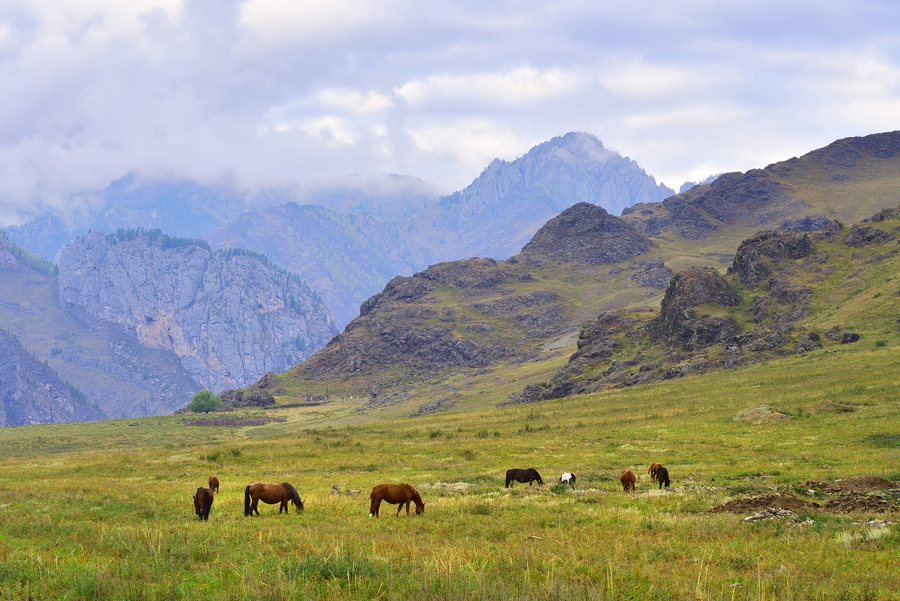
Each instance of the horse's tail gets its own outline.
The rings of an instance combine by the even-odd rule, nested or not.
[[[245,516],[250,516],[250,505],[251,501],[250,496],[250,485],[247,485],[245,489],[244,504]]]
[[[506,474],[506,485],[505,483],[506,488],[509,488],[512,478],[512,473],[511,475],[512,470],[508,470]]]
[[[212,502],[212,494],[209,489],[205,489],[203,493],[204,497],[203,498],[202,508],[203,514],[203,519],[208,519],[209,514],[211,509]]]

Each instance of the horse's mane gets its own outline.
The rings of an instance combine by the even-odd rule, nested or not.
[[[416,488],[411,485],[407,483],[403,484],[408,487],[411,491],[417,504],[417,505],[422,504],[422,500],[420,495]]]
[[[283,482],[282,485],[287,488],[290,497],[295,506],[299,507],[302,505],[302,501],[297,491],[294,486],[287,482]]]

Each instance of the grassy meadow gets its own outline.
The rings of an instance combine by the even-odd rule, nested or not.
[[[329,425],[312,427],[307,408],[284,408],[288,422],[248,428],[190,427],[177,416],[0,429],[0,599],[900,599],[900,525],[867,521],[900,522],[900,514],[860,515],[808,511],[796,519],[743,522],[744,515],[707,512],[712,507],[734,498],[780,490],[825,503],[797,485],[806,480],[830,481],[862,474],[900,480],[900,363],[895,338],[862,341],[722,373],[529,405],[480,409],[366,423],[351,411],[335,413]],[[277,514],[277,506],[260,505],[261,517],[243,517],[243,487],[257,480],[294,483],[307,507],[303,513]],[[377,483],[405,481],[417,486],[427,505],[424,515],[394,518],[395,506],[383,506],[381,519],[369,518],[368,490]],[[223,484],[207,522],[198,521],[190,497],[214,473]],[[535,466],[545,485],[503,488],[506,469]],[[789,420],[757,424],[734,420],[739,411],[763,405],[790,416]],[[660,460],[671,471],[672,489],[661,492],[649,483],[646,465]],[[626,467],[638,473],[637,495],[623,494],[617,476]],[[575,490],[554,485],[563,470],[578,474]]]

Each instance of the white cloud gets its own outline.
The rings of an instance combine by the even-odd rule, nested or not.
[[[7,0],[0,8],[0,223],[43,204],[65,206],[74,191],[102,188],[128,171],[214,181],[223,177],[245,187],[290,185],[328,174],[387,172],[405,173],[431,179],[448,191],[468,184],[494,156],[512,160],[532,145],[569,131],[588,131],[673,187],[713,172],[752,168],[802,153],[841,137],[896,129],[900,105],[900,5],[887,1],[713,2],[709,0],[678,0],[648,9],[644,3],[435,0],[427,4],[401,0],[370,1],[249,0]]]

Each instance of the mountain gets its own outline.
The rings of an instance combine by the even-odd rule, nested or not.
[[[521,254],[506,261],[476,258],[436,264],[409,277],[397,276],[361,306],[359,315],[323,349],[292,370],[292,374],[311,381],[341,380],[351,377],[381,381],[380,388],[388,388],[387,381],[416,381],[434,373],[455,369],[486,369],[502,361],[519,362],[539,360],[546,344],[579,331],[580,324],[607,302],[634,302],[659,293],[660,282],[644,277],[649,270],[660,269],[672,276],[658,258],[646,257],[653,244],[601,208],[581,202],[548,222]],[[617,249],[611,254],[590,252],[568,252],[573,248],[579,250],[597,240]],[[608,263],[629,261],[628,271]]]
[[[457,404],[484,408],[490,397],[479,392],[506,390],[504,402],[516,403],[729,368],[839,342],[857,330],[867,336],[890,328],[897,304],[890,287],[900,220],[887,207],[896,206],[900,174],[900,131],[838,141],[825,148],[762,169],[726,175],[659,202],[635,205],[618,218],[592,205],[575,205],[545,224],[519,254],[504,261],[473,259],[441,263],[407,278],[396,278],[362,306],[360,316],[319,353],[277,379],[289,391],[330,389],[332,393],[364,397],[358,411],[408,412],[409,416],[450,409]]]
[[[468,188],[429,204],[427,185],[394,175],[392,181],[377,183],[378,188],[403,192],[393,203],[384,196],[364,196],[355,185],[359,178],[352,179],[345,194],[324,191],[309,198],[333,206],[373,213],[368,215],[352,213],[344,215],[318,207],[289,204],[248,213],[229,225],[214,230],[206,237],[214,247],[243,247],[266,254],[279,265],[301,275],[326,301],[341,328],[358,315],[358,306],[395,275],[409,275],[433,263],[478,256],[504,259],[516,253],[546,221],[576,203],[591,203],[616,213],[636,202],[655,201],[675,192],[657,183],[634,162],[604,148],[600,141],[588,134],[570,133],[538,146],[513,162],[494,160]],[[375,199],[387,203],[382,211],[372,211]],[[407,215],[401,219],[389,220],[403,207]]]
[[[897,169],[900,164],[900,131],[838,140],[824,148],[759,169],[722,174],[709,184],[699,185],[659,203],[641,203],[625,209],[622,214],[623,219],[643,234],[651,237],[701,242],[709,249],[718,246],[733,253],[741,239],[751,236],[756,230],[776,228],[785,220],[807,217],[821,217],[854,223],[887,206],[898,183]]]
[[[674,193],[672,189],[658,183],[632,160],[606,149],[598,139],[587,133],[568,133],[532,148],[528,153],[511,162],[495,159],[467,188],[441,198],[439,202],[412,216],[400,225],[410,243],[422,248],[428,260],[448,260],[477,256],[504,259],[518,252],[539,227],[568,207],[580,202],[598,205],[614,215],[635,204],[657,202]]]
[[[322,297],[333,314],[337,327],[341,328],[358,315],[360,303],[380,290],[388,280],[397,275],[408,275],[420,267],[423,261],[421,254],[410,250],[401,240],[395,227],[375,217],[359,214],[342,214],[317,206],[289,204],[247,213],[235,221],[210,233],[206,238],[214,248],[244,248],[263,253],[278,265],[302,277]]]
[[[46,423],[99,420],[105,417],[102,412],[75,389],[60,381],[56,373],[47,366],[42,364],[22,347],[16,339],[5,331],[0,330],[0,426],[9,426]]]
[[[299,279],[268,264],[264,257],[237,251],[214,252],[192,240],[170,238],[157,232],[132,231],[113,236],[95,232],[84,235],[65,248],[60,258],[58,292],[61,305],[88,318],[121,325],[143,346],[172,352],[179,357],[184,370],[201,386],[216,390],[249,385],[268,371],[281,371],[305,359],[336,333],[330,313],[316,295]]]

